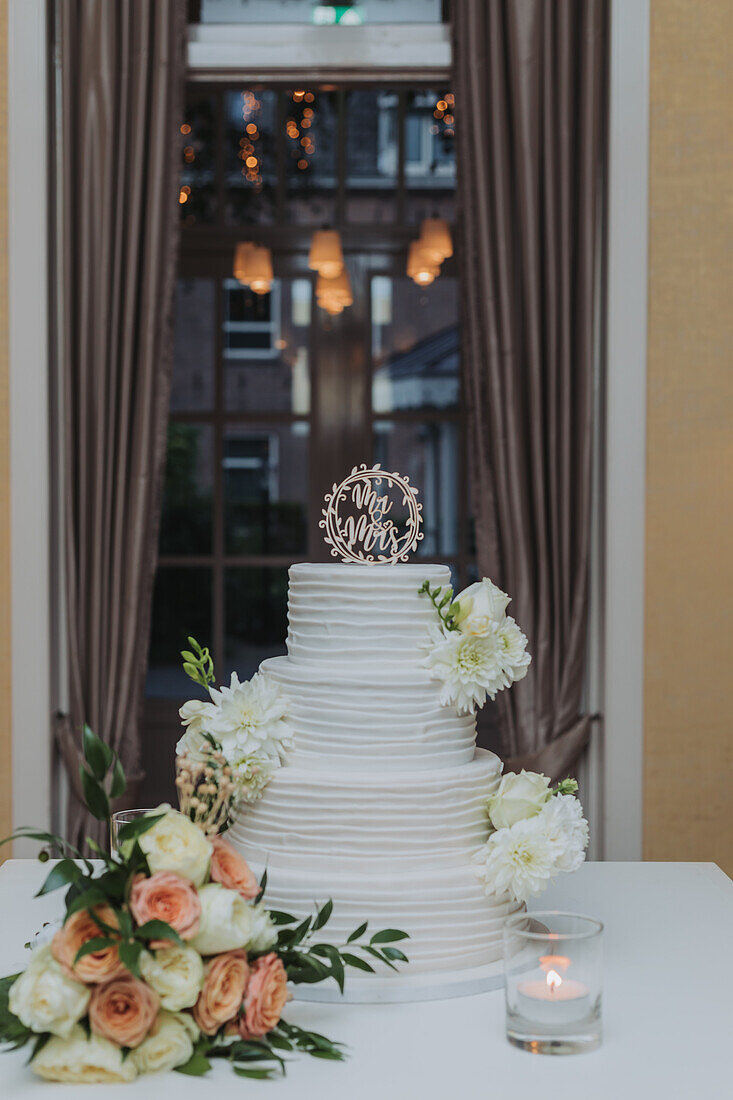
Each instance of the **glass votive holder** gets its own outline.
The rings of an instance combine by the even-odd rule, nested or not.
[[[121,828],[125,825],[149,814],[155,813],[157,808],[135,808],[118,811],[112,814],[110,821],[110,843],[111,853],[114,854],[119,851],[119,833]]]
[[[529,1052],[545,1054],[566,1054],[590,1051],[598,1047],[601,1041],[602,947],[603,924],[593,918],[555,911],[535,911],[513,914],[504,924],[504,953],[507,1039],[513,1044]]]

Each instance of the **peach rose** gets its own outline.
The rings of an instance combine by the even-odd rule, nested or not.
[[[245,1011],[240,1020],[240,1035],[245,1039],[261,1037],[271,1031],[279,1022],[284,1006],[289,998],[287,987],[287,975],[281,959],[272,952],[255,961],[252,966],[250,979],[245,998]]]
[[[141,1043],[155,1021],[159,1006],[159,998],[152,988],[130,974],[95,988],[89,1004],[89,1020],[92,1031],[121,1047],[136,1047]]]
[[[81,982],[94,984],[107,982],[129,972],[119,958],[117,946],[112,945],[86,955],[74,963],[78,950],[91,939],[109,936],[107,932],[100,927],[87,910],[72,914],[53,938],[51,946],[53,956],[70,976]],[[107,905],[94,906],[93,912],[103,924],[117,928],[118,920],[113,910]]]
[[[203,988],[193,1011],[194,1019],[201,1031],[208,1035],[213,1035],[226,1023],[235,1019],[242,1005],[250,974],[246,953],[242,949],[221,954],[211,959],[206,965]]]
[[[256,897],[259,891],[257,879],[247,863],[223,837],[217,836],[212,841],[213,851],[210,866],[210,879],[222,885],[226,888],[237,891],[243,898],[248,900]]]
[[[136,876],[130,895],[130,909],[139,926],[151,920],[166,921],[184,940],[191,939],[198,932],[201,913],[201,905],[196,889],[191,882],[170,871],[159,871],[147,878],[142,875]],[[156,940],[149,943],[152,948],[168,946],[170,941]]]

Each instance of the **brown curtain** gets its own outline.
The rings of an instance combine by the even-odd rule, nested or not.
[[[490,576],[513,596],[512,612],[528,636],[533,661],[527,678],[497,699],[499,725],[508,767],[535,767],[557,777],[568,772],[588,740],[590,719],[582,711],[588,610],[592,441],[592,394],[604,124],[607,6],[604,0],[460,0],[454,6],[454,60],[459,149],[460,250],[465,298],[465,366],[470,425],[479,573]]]
[[[172,347],[171,313],[178,236],[177,191],[186,43],[186,0],[60,0],[56,8],[60,92],[57,114],[59,197],[57,208],[61,272],[59,349],[63,383],[65,590],[69,713],[59,718],[57,734],[73,792],[78,796],[79,733],[85,721],[119,753],[129,773],[139,768],[140,726],[163,472]],[[70,800],[66,835],[78,844],[87,832],[98,840],[100,832],[76,797]]]

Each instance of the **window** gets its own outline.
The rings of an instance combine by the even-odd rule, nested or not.
[[[170,751],[180,733],[176,710],[191,693],[178,658],[188,632],[211,646],[220,678],[235,668],[242,679],[253,675],[264,657],[285,652],[288,566],[298,560],[330,560],[318,524],[323,493],[356,462],[378,462],[409,475],[424,501],[425,535],[418,556],[451,563],[457,585],[472,580],[465,443],[460,378],[459,285],[450,259],[432,285],[418,288],[405,274],[406,252],[422,218],[438,212],[452,221],[455,165],[452,99],[444,87],[256,87],[195,84],[190,86],[182,137],[183,177],[179,202],[182,225],[182,248],[176,301],[174,374],[146,701],[146,798],[164,798]],[[313,229],[325,224],[340,230],[355,303],[336,318],[317,308],[307,258]],[[269,294],[259,297],[232,278],[233,249],[241,239],[266,244],[272,251],[275,279]]]

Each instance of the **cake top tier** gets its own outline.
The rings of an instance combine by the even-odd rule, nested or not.
[[[386,669],[396,667],[419,667],[430,637],[430,626],[436,622],[434,607],[418,592],[425,578],[433,585],[450,585],[450,572],[447,566],[416,563],[395,565],[370,565],[335,563],[305,563],[292,566],[289,571],[288,631],[288,654],[297,663],[377,664]]]

